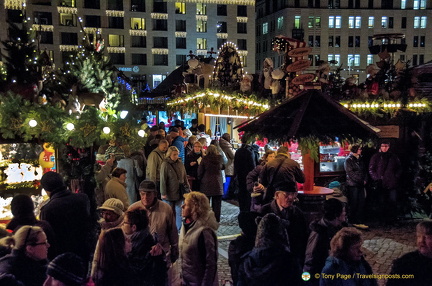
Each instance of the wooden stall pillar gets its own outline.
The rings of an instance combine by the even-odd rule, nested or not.
[[[303,191],[306,192],[311,192],[313,191],[314,183],[314,160],[310,157],[310,153],[307,153],[302,156],[303,167],[303,171],[305,176],[305,182],[303,186]]]

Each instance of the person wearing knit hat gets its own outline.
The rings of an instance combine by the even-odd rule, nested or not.
[[[90,239],[91,228],[93,224],[92,218],[90,214],[90,201],[88,196],[84,193],[73,193],[66,185],[61,175],[54,172],[46,172],[41,179],[41,185],[47,192],[50,198],[46,204],[41,208],[40,219],[48,222],[52,228],[56,238],[58,255],[67,252],[72,252],[78,255],[85,260],[89,259],[92,247],[92,240]]]
[[[105,201],[102,206],[97,209],[100,210],[100,211],[102,218],[100,222],[102,230],[110,229],[111,228],[120,226],[123,220],[124,214],[123,210],[124,206],[121,200],[114,198],[110,198]]]
[[[69,252],[57,256],[53,261],[49,263],[47,270],[47,278],[43,286],[80,286],[86,284],[86,269],[84,265],[84,261],[80,257],[73,253]]]
[[[101,229],[93,257],[91,273],[93,275],[96,270],[98,260],[100,256],[98,244],[104,233],[113,228],[121,227],[124,219],[124,211],[123,213],[124,206],[121,200],[114,198],[110,198],[105,201],[102,206],[97,209],[100,211],[101,218],[99,222]]]
[[[65,187],[65,183],[61,175],[58,173],[51,171],[46,173],[42,176],[42,177],[40,181],[42,187],[50,196],[50,193],[54,193],[61,190]]]

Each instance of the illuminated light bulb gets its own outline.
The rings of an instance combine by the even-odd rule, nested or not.
[[[66,126],[67,130],[71,131],[75,129],[73,128],[75,128],[73,123],[68,123]]]
[[[109,127],[105,127],[104,126],[103,131],[105,134],[109,134],[110,132],[110,128]]]
[[[145,135],[145,131],[144,130],[140,130],[139,129],[138,134],[140,137],[144,137]]]
[[[36,127],[37,125],[38,124],[36,120],[32,119],[33,120],[30,120],[28,124],[29,124],[30,127]]]
[[[128,113],[129,112],[124,110],[120,112],[120,118],[123,119],[127,116]]]

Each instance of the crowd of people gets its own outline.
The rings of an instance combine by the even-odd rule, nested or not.
[[[354,145],[346,162],[348,205],[337,198],[330,198],[323,203],[322,217],[309,223],[298,205],[298,185],[306,180],[299,164],[291,158],[287,147],[281,146],[277,151],[267,150],[263,158],[259,158],[257,146],[249,143],[243,136],[241,147],[235,152],[228,133],[213,141],[205,132],[205,127],[194,120],[191,128],[185,129],[181,122],[175,122],[166,133],[163,125],[149,127],[149,137],[142,151],[131,153],[128,147],[114,142],[99,150],[101,160],[95,175],[97,186],[95,196],[98,207],[97,218],[92,214],[90,199],[85,193],[72,193],[60,173],[46,172],[40,182],[50,198],[41,208],[40,220],[35,217],[32,199],[24,194],[13,198],[11,206],[14,217],[7,226],[11,233],[0,240],[0,285],[120,285],[202,285],[219,285],[218,272],[218,242],[216,234],[222,215],[221,208],[224,189],[234,190],[240,209],[238,219],[242,234],[230,242],[228,253],[233,285],[378,285],[371,268],[363,256],[362,247],[361,225],[364,221],[364,187],[368,173],[382,191],[382,200],[388,200],[390,207],[394,202],[394,182],[400,176],[397,157],[388,151],[388,143],[384,142],[380,147],[380,152],[373,156],[368,169],[363,164],[360,146]],[[392,274],[416,274],[413,280],[389,280],[389,285],[432,285],[432,221],[424,221],[417,225],[417,251],[405,255],[394,262]],[[365,277],[361,278],[343,279],[354,272]],[[390,209],[386,217],[390,219],[395,215]]]

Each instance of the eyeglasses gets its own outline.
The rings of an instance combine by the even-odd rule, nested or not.
[[[45,245],[49,245],[49,242],[47,241],[43,242],[30,244],[32,246]]]

